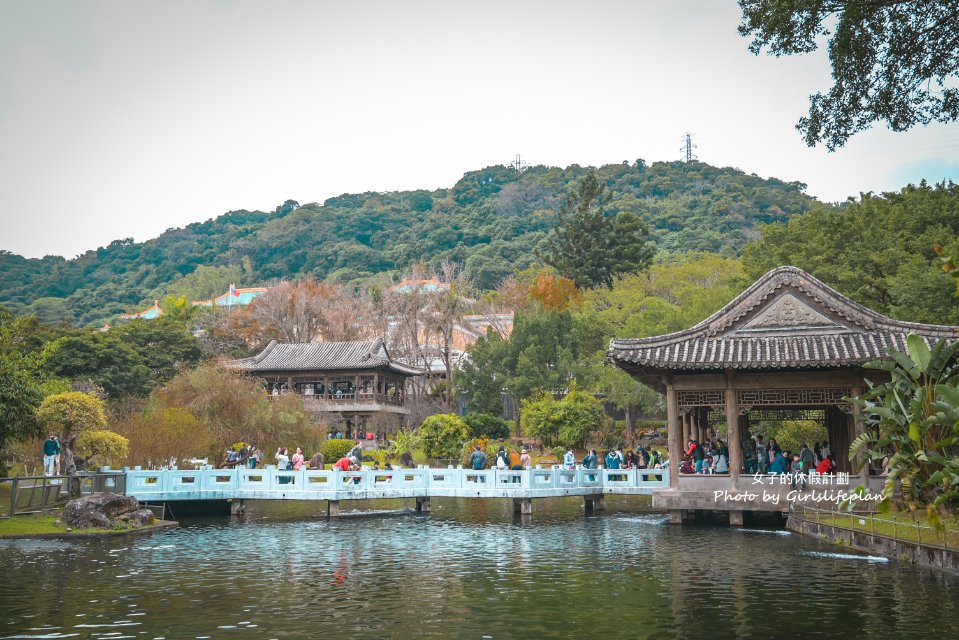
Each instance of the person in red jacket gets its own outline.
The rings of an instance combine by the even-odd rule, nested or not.
[[[351,458],[348,456],[344,456],[336,462],[333,466],[334,469],[342,471],[350,471],[352,464]]]
[[[832,462],[829,457],[825,457],[816,468],[816,474],[827,474],[831,472],[832,466]]]

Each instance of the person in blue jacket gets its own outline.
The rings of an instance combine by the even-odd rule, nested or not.
[[[787,469],[786,464],[786,459],[782,452],[778,451],[768,469],[768,473],[773,474],[785,474]]]

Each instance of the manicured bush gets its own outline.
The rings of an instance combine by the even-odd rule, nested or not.
[[[331,464],[336,462],[351,451],[355,445],[355,441],[350,439],[328,439],[322,443],[321,449],[326,463]]]
[[[454,414],[440,414],[427,417],[419,429],[425,454],[429,458],[453,459],[459,457],[463,444],[470,439],[470,432],[469,428],[462,418]]]
[[[478,438],[484,436],[494,440],[504,440],[510,437],[510,424],[505,420],[488,414],[480,413],[470,413],[464,417],[464,420],[469,427],[473,438]]]
[[[605,418],[601,405],[592,395],[574,389],[561,400],[556,400],[550,393],[544,393],[539,399],[523,401],[521,424],[525,434],[539,439],[546,446],[558,445],[563,447],[582,448],[590,432],[603,425]]]

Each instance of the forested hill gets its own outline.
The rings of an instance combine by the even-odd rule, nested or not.
[[[336,282],[361,284],[378,273],[404,270],[419,260],[436,261],[446,258],[465,265],[478,289],[492,288],[506,276],[535,263],[535,249],[555,222],[555,212],[570,186],[591,170],[596,172],[614,194],[607,215],[631,209],[649,224],[659,254],[692,251],[736,253],[755,236],[758,224],[786,220],[819,204],[803,193],[804,185],[749,175],[733,168],[719,168],[696,162],[646,163],[642,159],[633,164],[609,165],[596,169],[574,165],[564,169],[539,166],[520,172],[510,167],[496,166],[465,174],[452,188],[430,191],[348,194],[304,206],[289,200],[271,213],[235,211],[207,221],[172,230],[142,244],[122,239],[68,261],[59,257],[31,259],[0,251],[0,304],[15,311],[36,313],[43,321],[71,320],[76,326],[99,323],[170,293],[200,299],[224,291],[224,283],[252,286],[306,272]]]

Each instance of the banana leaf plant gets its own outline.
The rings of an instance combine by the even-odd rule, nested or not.
[[[959,340],[941,339],[930,348],[921,337],[911,333],[907,338],[907,352],[888,349],[890,359],[866,364],[865,368],[887,372],[889,380],[883,383],[874,383],[867,380],[868,391],[860,397],[849,399],[861,407],[868,429],[851,443],[850,458],[859,470],[868,463],[890,456],[883,495],[893,499],[897,482],[901,488],[903,500],[911,510],[927,504],[941,505],[956,501],[959,496],[959,369],[955,357],[959,349]]]

